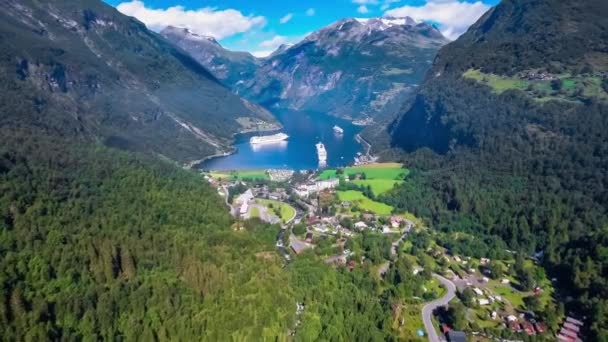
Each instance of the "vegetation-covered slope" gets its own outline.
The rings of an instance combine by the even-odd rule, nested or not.
[[[608,223],[608,26],[608,3],[604,1],[505,0],[488,12],[460,38],[442,49],[419,91],[405,107],[403,115],[391,127],[393,145],[409,152],[404,158],[414,170],[403,186],[386,198],[393,205],[431,219],[435,226],[445,231],[467,231],[480,236],[476,241],[453,241],[455,245],[464,244],[468,253],[475,253],[497,237],[507,242],[510,248],[528,253],[544,252],[544,263],[553,275],[559,276],[559,286],[575,297],[570,309],[585,311],[592,326],[593,339],[608,336],[607,291],[606,227]]]
[[[211,74],[188,55],[146,28],[142,23],[118,13],[115,9],[97,0],[73,1],[8,0],[1,3],[0,22],[0,107],[2,125],[19,125],[26,122],[59,134],[85,137],[123,148],[156,153],[178,161],[195,160],[228,149],[232,135],[241,128],[235,119],[240,117],[255,116],[272,121],[270,114],[260,108],[239,98],[219,84]]]

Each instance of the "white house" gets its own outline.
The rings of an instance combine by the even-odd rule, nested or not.
[[[365,222],[359,221],[354,224],[354,227],[357,229],[364,229],[368,227],[366,223],[365,225]]]
[[[483,294],[483,293],[480,289],[475,287],[474,289],[473,287],[473,290],[477,295],[482,296]]]
[[[247,203],[254,198],[254,196],[251,189],[248,189],[247,191],[237,197],[235,201],[235,204],[240,205]]]
[[[490,304],[490,301],[488,299],[482,298],[480,299],[478,299],[480,305],[486,305]]]

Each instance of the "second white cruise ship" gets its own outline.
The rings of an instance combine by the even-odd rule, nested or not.
[[[321,142],[320,142],[316,144],[316,146],[318,157],[320,162],[325,162],[327,159],[327,153],[324,144]]]
[[[280,142],[287,139],[289,137],[287,134],[283,133],[279,133],[277,134],[265,136],[255,136],[250,138],[250,143],[253,144],[267,144]]]

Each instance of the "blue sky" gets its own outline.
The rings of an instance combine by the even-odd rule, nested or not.
[[[262,0],[104,0],[125,14],[136,17],[143,22],[151,29],[157,31],[168,25],[186,27],[197,33],[213,36],[224,46],[230,49],[248,51],[258,56],[268,55],[282,43],[296,43],[309,33],[343,18],[352,17],[410,16],[417,20],[436,23],[444,34],[451,39],[455,39],[492,6],[500,0],[300,0],[296,1]]]

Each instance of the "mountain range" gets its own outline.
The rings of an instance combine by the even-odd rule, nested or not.
[[[449,41],[431,24],[417,22],[410,18],[383,18],[361,19],[350,18],[342,20],[312,33],[299,43],[291,46],[283,45],[267,58],[257,59],[249,54],[229,51],[221,47],[212,39],[199,36],[186,29],[167,28],[161,32],[163,36],[189,53],[236,93],[264,106],[321,112],[349,119],[365,118],[395,112],[421,80],[433,60],[438,49]]]
[[[18,1],[8,0],[3,2],[0,24],[0,39],[1,49],[0,74],[3,81],[0,89],[2,125],[34,125],[45,130],[126,149],[151,152],[181,162],[196,160],[210,155],[229,151],[234,134],[249,127],[250,122],[276,123],[272,115],[261,107],[236,96],[227,89],[208,71],[186,53],[171,44],[136,20],[122,15],[115,9],[98,1],[86,0],[79,5],[69,1]]]

